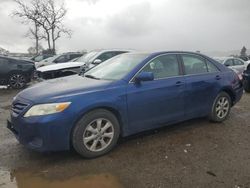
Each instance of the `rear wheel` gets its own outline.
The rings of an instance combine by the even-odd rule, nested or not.
[[[228,116],[230,112],[231,106],[231,99],[229,95],[225,92],[220,92],[222,93],[219,93],[214,102],[211,110],[210,119],[211,120],[215,122],[221,122],[225,120]]]
[[[9,84],[12,88],[16,89],[20,89],[23,88],[26,84],[26,77],[21,73],[14,73],[10,75],[9,80]]]
[[[106,110],[100,109],[99,110],[95,110],[87,114],[78,122],[73,131],[72,138],[72,143],[74,148],[78,153],[84,157],[88,158],[92,158],[100,156],[110,151],[116,144],[119,137],[120,131],[119,123],[116,117],[110,112]]]

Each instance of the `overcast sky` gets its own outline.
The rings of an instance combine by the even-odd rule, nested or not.
[[[237,49],[241,49],[243,45],[250,49],[250,0],[151,0],[65,0],[68,13],[65,19],[65,25],[73,31],[72,38],[63,37],[58,41],[57,48],[58,52],[72,51],[76,51],[85,49],[89,50],[99,48],[128,48],[148,51],[165,50],[191,50],[212,51],[217,50],[224,51]],[[0,0],[0,46],[12,52],[27,52],[28,47],[34,45],[33,41],[24,36],[29,26],[20,24],[19,20],[10,17],[11,12],[16,8],[16,4],[11,0]],[[47,48],[45,42],[42,47]],[[58,4],[63,1],[57,0]]]

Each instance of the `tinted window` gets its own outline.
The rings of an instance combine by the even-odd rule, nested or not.
[[[179,68],[177,59],[176,55],[164,55],[154,59],[146,65],[142,71],[148,72],[152,72],[154,74],[154,78],[157,79],[165,78],[179,75]]]
[[[73,59],[81,56],[81,54],[71,54],[70,57],[70,59]]]
[[[233,66],[234,64],[233,65],[233,60],[231,59],[230,59],[226,60],[226,62],[224,64],[224,65],[229,66]]]
[[[208,61],[206,61],[208,69],[208,72],[218,72],[219,70],[214,64]]]
[[[234,59],[234,65],[243,65],[245,64],[241,61],[237,59]]]
[[[182,55],[183,63],[184,63],[185,73],[188,74],[197,74],[204,73],[208,72],[207,68],[206,63],[203,59],[196,56],[190,55]]]

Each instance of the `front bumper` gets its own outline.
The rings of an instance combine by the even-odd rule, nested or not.
[[[53,115],[41,116],[27,118],[19,117],[14,117],[12,114],[11,117],[7,122],[7,127],[16,137],[18,141],[26,147],[30,149],[42,152],[56,151],[69,150],[70,148],[70,131],[73,124],[65,114],[58,114]]]

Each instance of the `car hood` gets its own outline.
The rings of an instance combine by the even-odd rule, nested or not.
[[[69,62],[65,63],[59,63],[45,66],[38,68],[37,71],[41,72],[54,71],[64,69],[79,67],[85,65],[85,63],[81,62]]]
[[[97,80],[80,76],[78,75],[73,75],[75,76],[70,76],[46,81],[36,84],[33,86],[24,90],[17,95],[17,97],[19,97],[38,103],[55,99],[58,99],[67,96],[82,94],[86,92],[92,92],[96,91],[101,90],[112,84],[112,81],[101,80]]]

